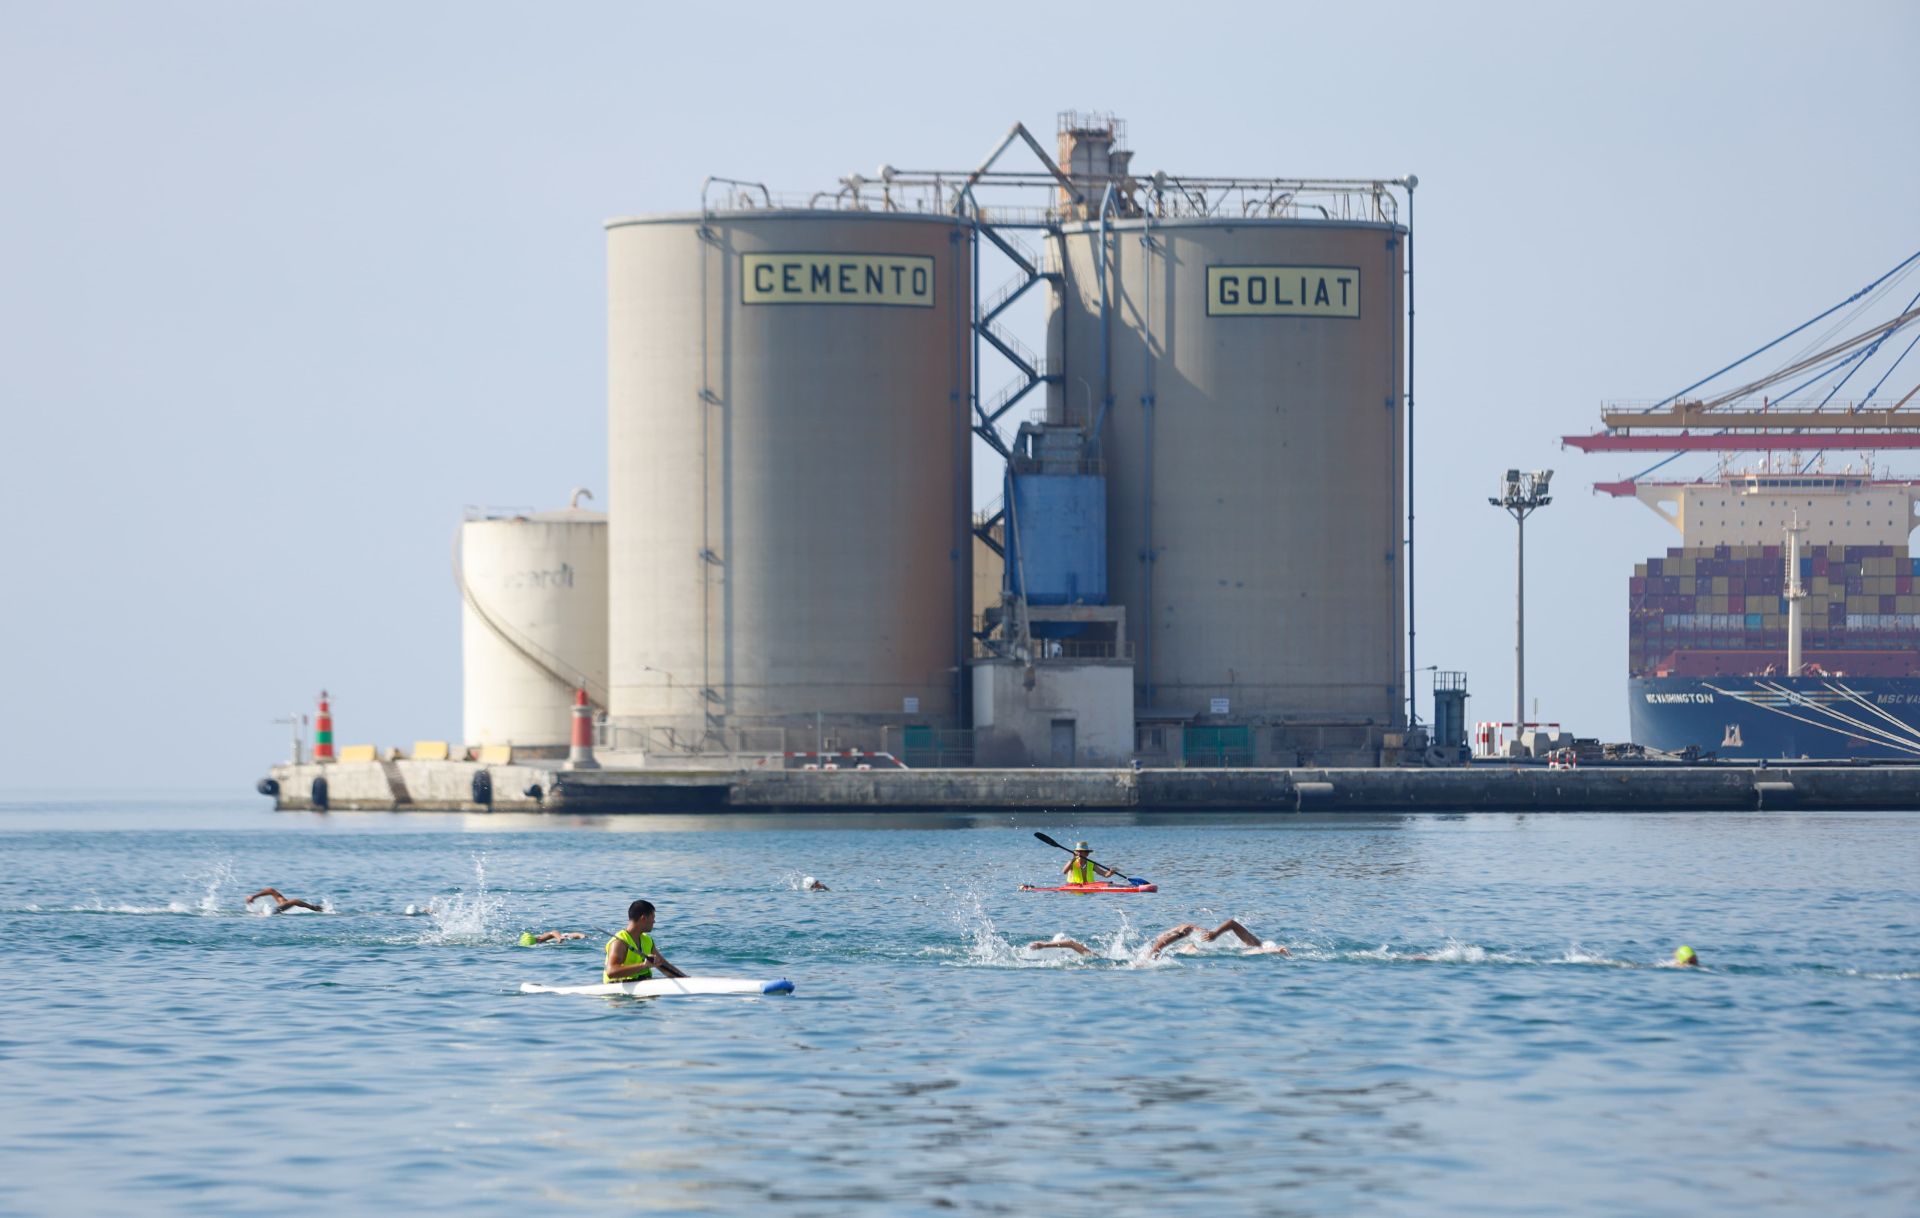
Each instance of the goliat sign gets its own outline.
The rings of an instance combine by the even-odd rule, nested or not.
[[[933,308],[934,259],[928,256],[897,254],[796,253],[751,253],[742,255],[741,301],[747,305],[824,304]]]
[[[1215,265],[1206,268],[1207,316],[1311,317],[1360,318],[1360,273],[1358,267],[1306,266]]]

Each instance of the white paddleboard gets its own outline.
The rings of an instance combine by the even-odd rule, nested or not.
[[[795,986],[787,979],[755,979],[716,977],[663,978],[639,981],[571,986],[549,986],[522,982],[519,992],[579,995],[623,995],[639,997],[683,995],[761,995],[790,994]]]

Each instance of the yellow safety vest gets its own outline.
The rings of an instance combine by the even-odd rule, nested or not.
[[[612,949],[615,942],[624,943],[629,951],[619,967],[625,967],[639,961],[650,960],[655,953],[655,944],[650,934],[642,933],[637,944],[629,931],[623,929],[607,942],[605,952],[606,964],[603,968],[603,982],[611,984],[619,982],[639,981],[651,979],[651,968],[616,979],[606,970],[612,967]]]
[[[1077,859],[1069,864],[1068,879],[1069,883],[1076,884],[1090,884],[1096,882],[1096,873],[1090,861],[1084,863]]]

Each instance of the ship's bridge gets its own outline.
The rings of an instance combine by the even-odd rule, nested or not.
[[[1787,525],[1796,517],[1804,529],[1803,542],[1815,545],[1905,545],[1917,524],[1915,509],[1920,500],[1920,481],[1880,480],[1853,474],[1755,473],[1730,475],[1713,481],[1681,483],[1635,483],[1634,496],[1683,534],[1683,546],[1690,549],[1726,545],[1779,545]]]

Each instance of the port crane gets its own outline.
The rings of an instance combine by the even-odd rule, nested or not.
[[[1601,413],[1604,431],[1562,438],[1564,444],[1586,452],[1665,452],[1669,462],[1688,452],[1799,452],[1837,448],[1864,450],[1920,449],[1920,381],[1896,399],[1884,400],[1877,395],[1920,342],[1920,292],[1897,314],[1758,376],[1750,374],[1733,387],[1702,394],[1702,388],[1749,364],[1772,349],[1852,305],[1854,318],[1884,297],[1920,263],[1918,251],[1845,300],[1763,346],[1650,407],[1606,406]],[[1884,352],[1896,353],[1861,399],[1840,400],[1840,391]],[[1626,481],[1596,484],[1594,489],[1618,496],[1633,496],[1638,480],[1668,462],[1663,462]],[[1831,381],[1817,400],[1795,396]],[[1913,332],[1903,347],[1894,340]]]

